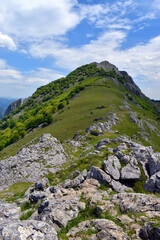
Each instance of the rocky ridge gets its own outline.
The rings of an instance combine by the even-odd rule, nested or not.
[[[117,125],[119,120],[114,113],[107,114],[107,121],[93,124],[86,129],[86,134],[81,136],[80,132],[76,134],[74,138],[65,142],[70,148],[72,154],[78,152],[81,148],[81,152],[78,158],[69,157],[60,142],[49,134],[45,134],[22,147],[16,156],[7,159],[0,162],[0,173],[1,187],[11,185],[16,182],[22,182],[30,181],[36,183],[29,188],[22,199],[17,200],[17,203],[7,203],[4,199],[0,204],[0,237],[5,240],[11,239],[44,239],[48,240],[53,239],[68,239],[73,240],[92,239],[90,240],[109,239],[125,240],[134,239],[150,239],[159,240],[159,228],[158,224],[160,217],[160,199],[154,195],[135,192],[139,186],[147,191],[155,193],[160,191],[160,153],[154,151],[154,147],[142,145],[125,136],[117,136],[117,138],[103,138],[103,133],[107,131],[112,131],[112,127]],[[64,163],[68,163],[67,168],[65,170],[68,174],[65,180],[58,183],[54,186],[50,186],[45,177],[49,170],[52,174],[60,170],[62,177],[64,173],[62,168]],[[76,161],[88,161],[93,157],[98,160],[99,158],[103,159],[101,165],[91,164],[89,168],[81,170],[70,171],[75,168]],[[87,142],[87,137],[95,132],[101,133],[96,135],[102,138],[93,146]],[[28,220],[21,220],[28,218]]]
[[[69,159],[63,148],[60,142],[49,134],[45,134],[40,137],[41,138],[35,139],[26,145],[25,145],[20,149],[16,156],[11,157],[0,162],[0,179],[1,185],[10,185],[16,182],[35,182],[43,178],[47,175],[48,171],[52,172],[56,172],[60,167],[63,164]]]

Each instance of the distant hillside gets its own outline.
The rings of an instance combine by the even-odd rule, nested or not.
[[[6,109],[9,105],[11,103],[14,101],[15,101],[15,99],[1,98],[0,99],[0,119],[3,118],[4,114],[4,113]]]

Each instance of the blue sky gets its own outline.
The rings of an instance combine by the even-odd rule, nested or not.
[[[77,67],[94,61],[99,62],[106,60],[117,66],[121,70],[125,70],[131,75],[136,83],[147,96],[154,99],[160,99],[160,0],[121,0],[117,1],[113,0],[4,0],[0,0],[0,87],[0,97],[24,98],[30,96],[39,86],[44,85],[56,79],[66,75]]]

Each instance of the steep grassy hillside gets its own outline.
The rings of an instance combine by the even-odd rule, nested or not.
[[[160,116],[156,104],[142,94],[140,90],[133,82],[126,72],[121,72],[114,66],[106,62],[99,64],[93,63],[81,67],[72,72],[65,78],[60,79],[38,89],[29,100],[6,117],[2,119],[0,126],[0,140],[1,158],[3,159],[16,153],[20,147],[35,137],[47,132],[58,138],[59,140],[63,141],[74,136],[77,131],[82,129],[84,132],[87,127],[98,120],[105,123],[106,115],[110,112],[116,113],[119,120],[119,124],[113,128],[121,134],[125,134],[141,141],[145,144],[153,145],[156,149],[160,148],[159,132],[160,130]]]

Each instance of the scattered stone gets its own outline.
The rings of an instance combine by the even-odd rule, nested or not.
[[[124,224],[129,224],[135,221],[126,215],[122,215],[116,218]]]
[[[109,240],[113,239],[122,240],[127,240],[131,239],[127,236],[127,234],[123,232],[123,230],[112,221],[105,219],[95,219],[93,220],[88,220],[80,223],[78,226],[71,229],[69,231],[67,234],[67,236],[74,237],[78,232],[82,231],[86,231],[90,229],[97,231],[99,232],[95,234],[92,235],[96,237],[91,239],[102,239]]]
[[[115,125],[118,123],[116,122],[120,120],[117,118],[115,113],[109,113],[106,118],[107,118],[108,121],[103,123],[101,122],[97,123],[93,123],[92,125],[87,128],[86,127],[86,132],[89,133],[94,134],[92,133],[97,134],[98,137],[99,134],[103,134],[103,132],[107,132],[111,130],[113,125]]]

